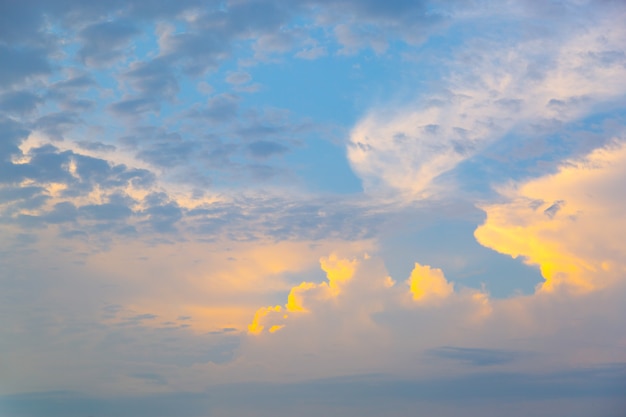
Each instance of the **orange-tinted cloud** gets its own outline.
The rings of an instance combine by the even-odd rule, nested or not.
[[[341,292],[343,287],[354,275],[357,265],[357,259],[341,259],[334,253],[329,256],[320,258],[320,266],[326,273],[328,282],[317,283],[309,282],[303,282],[291,289],[287,298],[287,302],[284,308],[279,305],[272,307],[263,307],[257,310],[252,323],[247,327],[250,334],[260,334],[266,327],[271,334],[284,327],[284,321],[288,318],[290,313],[305,313],[310,311],[306,304],[313,301],[324,301],[338,296]]]
[[[449,283],[446,279],[441,269],[433,268],[427,265],[423,266],[415,262],[415,266],[408,281],[413,299],[417,301],[427,301],[445,298],[454,292],[454,287],[453,283]]]
[[[515,257],[522,256],[528,264],[538,265],[545,280],[539,290],[551,291],[560,286],[567,286],[578,291],[589,291],[602,288],[621,278],[626,270],[626,240],[626,217],[624,213],[626,198],[621,192],[626,176],[626,146],[621,142],[614,142],[610,146],[593,151],[586,158],[565,163],[556,173],[501,190],[508,201],[501,204],[486,205],[482,207],[487,215],[485,222],[475,232],[475,237],[480,243],[497,251]]]

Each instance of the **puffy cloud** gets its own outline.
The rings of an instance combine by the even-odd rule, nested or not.
[[[289,338],[309,330],[323,333],[322,338],[335,337],[350,339],[353,333],[381,332],[380,326],[390,326],[387,331],[396,331],[397,319],[403,317],[400,321],[418,319],[420,314],[434,314],[440,318],[459,313],[469,322],[476,324],[488,317],[492,310],[488,295],[482,291],[466,288],[454,293],[454,283],[448,282],[440,269],[416,263],[409,279],[402,285],[398,285],[387,273],[380,258],[367,256],[351,259],[343,259],[334,254],[320,259],[320,267],[326,274],[327,281],[319,283],[304,281],[290,289],[285,306],[279,305],[259,308],[248,328],[250,334],[259,335],[265,332],[273,333],[279,330],[289,332]],[[345,327],[348,334],[339,337],[332,329]],[[387,322],[390,316],[395,319]]]
[[[265,307],[258,310],[249,328],[250,335],[242,341],[239,359],[231,369],[247,378],[264,380],[291,381],[304,377],[324,377],[382,372],[411,378],[415,375],[440,375],[441,368],[454,365],[455,373],[470,376],[476,368],[489,367],[505,373],[524,368],[526,372],[550,372],[567,369],[574,363],[578,367],[605,366],[609,363],[622,363],[626,358],[623,353],[624,337],[620,329],[624,320],[606,320],[606,317],[623,317],[624,282],[607,290],[601,290],[572,297],[569,293],[541,291],[529,296],[519,295],[504,299],[491,299],[485,291],[461,287],[436,303],[413,299],[410,284],[390,286],[380,259],[374,256],[370,260],[358,259],[354,275],[338,295],[332,297],[325,283],[305,282],[293,288],[290,294],[298,294],[298,304],[306,310],[290,310],[288,306]],[[419,265],[416,269],[442,285],[446,293],[451,290],[442,274],[433,268]]]
[[[310,312],[309,304],[323,302],[336,297],[340,294],[344,285],[353,277],[358,260],[341,259],[334,253],[327,257],[320,258],[321,269],[326,272],[328,282],[318,284],[311,282],[303,282],[291,289],[288,295],[284,308],[279,305],[272,307],[262,307],[256,312],[252,322],[247,329],[253,334],[259,334],[268,326],[263,323],[276,323],[277,318],[280,324],[272,324],[268,331],[272,333],[284,327],[285,320],[289,318],[290,313],[306,313]]]
[[[248,327],[248,332],[252,334],[260,334],[264,330],[265,326],[261,323],[266,320],[266,317],[274,313],[283,314],[283,310],[281,306],[277,305],[279,306],[261,308],[257,310],[254,316],[252,323]],[[282,328],[282,325],[274,325],[268,329],[272,333],[273,333],[272,329],[278,329]]]
[[[454,289],[453,283],[449,283],[440,269],[432,268],[427,265],[421,265],[416,263],[409,279],[410,290],[414,300],[426,302],[430,300],[444,298],[453,293]]]
[[[521,183],[503,187],[500,191],[506,202],[481,206],[487,215],[483,225],[476,230],[475,235],[480,243],[502,253],[523,258],[527,263],[539,266],[545,281],[541,286],[541,291],[551,291],[563,286],[571,287],[577,291],[586,291],[600,289],[622,280],[626,267],[624,255],[626,248],[622,237],[626,232],[626,224],[623,214],[626,201],[619,191],[626,176],[626,147],[623,141],[614,141],[609,146],[597,149],[584,158],[565,162],[556,173]]]
[[[357,262],[356,260],[341,259],[335,254],[331,254],[329,257],[320,259],[321,268],[326,272],[328,280],[328,287],[333,295],[337,295],[340,293],[342,286],[350,280],[354,275]]]

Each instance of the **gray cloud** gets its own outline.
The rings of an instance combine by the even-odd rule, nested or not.
[[[110,105],[110,110],[117,115],[134,117],[142,113],[159,110],[161,106],[161,100],[173,100],[179,90],[179,85],[173,69],[171,60],[163,57],[159,57],[149,61],[132,63],[128,70],[121,75],[121,79],[128,82],[135,91],[135,95],[130,95],[125,98]]]
[[[8,187],[0,188],[0,200],[4,202],[10,202],[16,200],[26,200],[34,197],[41,193],[44,189],[38,186],[22,186],[18,187]]]
[[[8,44],[26,43],[29,44],[39,44],[44,42],[44,37],[40,31],[43,21],[43,15],[38,8],[24,2],[12,1],[0,2],[0,39]]]
[[[220,94],[210,98],[207,102],[207,105],[202,107],[196,107],[190,111],[189,116],[193,118],[205,118],[212,122],[219,123],[226,123],[234,120],[237,115],[239,108],[239,102],[240,98],[235,95],[226,93],[224,94]]]
[[[480,348],[474,348],[456,347],[445,346],[433,349],[426,352],[430,355],[436,356],[440,358],[456,360],[475,366],[485,366],[505,364],[512,362],[524,354],[519,352]]]
[[[73,75],[66,79],[53,83],[48,86],[48,90],[45,96],[45,100],[56,100],[61,108],[68,113],[79,112],[84,112],[90,110],[95,106],[95,102],[91,99],[81,97],[81,94],[85,94],[91,89],[98,89],[98,84],[90,75],[84,74],[79,75]]]
[[[117,203],[106,203],[102,204],[96,204],[81,206],[80,208],[80,212],[85,218],[98,220],[102,221],[121,220],[125,219],[131,216],[134,212],[126,205]]]
[[[22,116],[32,113],[43,100],[37,95],[27,91],[14,91],[12,92],[8,92],[0,95],[0,110],[7,112],[7,113]]]
[[[150,112],[157,112],[160,108],[160,103],[156,100],[152,98],[133,98],[131,99],[125,99],[117,102],[110,105],[109,108],[115,115],[126,117],[135,117],[143,113]]]
[[[290,149],[281,144],[275,142],[267,141],[256,141],[248,144],[248,149],[252,156],[258,158],[266,158],[274,155],[281,154],[286,152]]]
[[[178,83],[171,69],[171,62],[164,58],[156,58],[152,60],[143,62],[137,62],[131,65],[130,69],[121,76],[130,82],[133,88],[142,94],[155,97],[170,99],[178,92],[179,88]]]
[[[87,65],[100,66],[110,63],[122,55],[124,47],[128,45],[133,36],[138,34],[139,30],[134,24],[127,20],[119,20],[117,21],[109,21],[92,24],[86,27],[79,32],[79,38],[82,42],[82,46],[78,52],[78,55]]]
[[[64,134],[74,127],[82,122],[80,118],[76,112],[68,111],[59,111],[61,112],[50,113],[37,119],[34,126],[45,133],[53,139],[58,140],[63,140]]]
[[[183,218],[183,212],[175,201],[171,201],[165,193],[151,193],[144,198],[144,204],[149,207],[142,213],[148,216],[147,222],[154,231],[161,233],[171,233],[177,231],[175,224]]]
[[[74,94],[77,90],[91,87],[97,85],[96,81],[90,76],[86,74],[76,75],[64,80],[53,83],[50,87],[50,90],[56,93],[61,92],[70,92]]]
[[[142,150],[137,153],[137,157],[140,159],[160,167],[170,167],[188,164],[192,153],[197,150],[199,144],[195,142],[185,142],[180,140],[168,141],[163,141],[147,145]]]
[[[51,73],[52,69],[46,57],[46,53],[40,49],[12,48],[0,43],[0,60],[3,64],[0,67],[0,85],[9,86],[19,84],[33,76]]]
[[[106,144],[101,142],[95,141],[77,141],[76,143],[81,149],[93,151],[115,151],[116,149],[115,145]]]
[[[96,231],[119,233],[134,233],[134,226],[126,223],[134,213],[133,208],[136,202],[118,190],[131,184],[139,188],[151,187],[155,178],[153,173],[142,169],[130,169],[123,165],[115,165],[101,159],[75,153],[71,151],[61,151],[50,144],[29,150],[30,160],[26,163],[16,164],[6,161],[2,179],[6,185],[0,188],[0,198],[4,204],[2,212],[4,223],[13,221],[26,228],[39,228],[51,225],[73,224],[74,231],[62,230],[58,232],[67,237],[83,235]],[[74,198],[86,195],[97,187],[107,195],[109,200],[99,204],[89,204],[78,207],[70,201]],[[45,189],[49,183],[59,183],[67,186],[58,192],[57,202],[50,209],[45,209],[44,204],[52,198]],[[25,180],[34,182],[33,186],[20,187],[10,184],[18,184]],[[167,224],[167,219],[153,220],[157,226]],[[23,214],[22,210],[40,210],[38,214]]]

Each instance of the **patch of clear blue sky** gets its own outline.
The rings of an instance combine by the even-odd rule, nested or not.
[[[365,49],[354,55],[338,55],[331,48],[329,55],[313,60],[295,58],[262,64],[246,69],[252,75],[252,83],[259,82],[262,86],[259,92],[245,96],[246,106],[266,106],[288,109],[296,119],[309,120],[323,128],[317,135],[310,135],[305,140],[305,145],[286,156],[286,161],[291,164],[310,187],[317,190],[335,192],[361,192],[361,184],[350,168],[346,156],[345,142],[353,125],[373,107],[377,107],[405,92],[401,82],[407,77],[407,67],[402,54],[408,50],[405,44],[396,41],[384,54],[377,55],[369,49]],[[324,127],[330,127],[335,134],[328,134]],[[411,87],[418,91],[419,80]],[[425,75],[417,80],[427,79],[427,73],[423,70]]]

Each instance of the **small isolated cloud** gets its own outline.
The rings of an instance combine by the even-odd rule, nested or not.
[[[327,49],[322,46],[313,46],[315,47],[306,48],[296,53],[296,57],[303,59],[310,60],[314,60],[327,55]]]
[[[448,282],[440,269],[432,268],[427,265],[423,266],[416,263],[409,279],[410,290],[412,294],[413,299],[419,302],[426,302],[447,297],[454,292],[454,284]]]
[[[250,74],[246,72],[234,72],[229,74],[226,78],[226,82],[236,85],[246,84],[252,80],[252,78]]]

